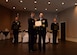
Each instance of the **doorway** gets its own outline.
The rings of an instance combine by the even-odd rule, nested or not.
[[[66,39],[66,22],[61,22],[61,41],[65,41]]]

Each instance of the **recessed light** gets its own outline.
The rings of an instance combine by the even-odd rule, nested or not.
[[[77,3],[75,3],[75,6],[77,6]]]
[[[25,10],[28,8],[24,7],[24,11]]]
[[[13,5],[13,9],[16,9],[15,5],[14,7]]]
[[[63,5],[66,3],[62,2],[62,6]]]
[[[36,6],[35,9],[36,10],[37,10]]]
[[[6,2],[9,2],[9,0],[6,0]]]
[[[48,10],[46,7],[45,10]]]
[[[57,11],[58,11],[57,7],[56,10]]]
[[[21,3],[24,1],[20,0],[20,4]]]
[[[34,3],[35,4],[38,2],[35,0]]]
[[[48,1],[48,5],[52,4],[50,3],[52,2]]]

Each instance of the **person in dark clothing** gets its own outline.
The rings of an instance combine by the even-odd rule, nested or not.
[[[55,17],[54,20],[52,21],[55,21],[51,24],[51,28],[53,35],[53,44],[57,44],[56,43],[57,34],[59,29],[59,23],[58,25],[57,21]]]
[[[38,21],[41,21],[42,25],[41,23],[41,26],[38,26],[38,30],[39,38],[39,43],[38,44],[40,52],[42,50],[41,47],[42,46],[41,43],[41,37],[43,40],[43,51],[45,51],[45,45],[46,33],[46,27],[48,27],[48,24],[47,19],[46,19],[43,17],[43,13],[40,13]]]
[[[12,27],[14,38],[14,43],[18,43],[18,36],[20,25],[20,20],[19,22],[18,17],[16,17],[15,20],[14,22],[13,20]]]
[[[31,16],[28,20],[28,28],[29,40],[29,52],[34,51],[36,51],[34,49],[34,45],[36,41],[36,36],[34,35],[36,35],[35,22],[35,13],[33,12],[31,12]]]

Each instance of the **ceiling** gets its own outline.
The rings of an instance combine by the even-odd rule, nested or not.
[[[26,10],[31,11],[35,11],[35,6],[37,9],[36,11],[43,11],[52,12],[56,12],[56,7],[58,9],[58,13],[59,12],[66,9],[74,6],[75,4],[76,1],[77,3],[77,0],[35,0],[37,1],[37,4],[34,4],[34,0],[21,0],[24,2],[20,3],[19,0],[9,0],[9,2],[7,2],[4,0],[0,0],[0,5],[1,5],[8,8],[13,10],[13,8],[11,7],[15,6],[17,8],[14,10],[21,11],[25,11]],[[49,5],[47,3],[49,1],[52,3]],[[62,3],[63,2],[66,4],[62,5]],[[23,9],[24,7],[28,9]],[[44,9],[47,8],[47,10]]]

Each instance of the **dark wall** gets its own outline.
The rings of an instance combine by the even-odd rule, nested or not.
[[[2,6],[0,6],[0,30],[3,30],[7,28],[10,30],[11,30],[11,25],[15,18],[16,15],[17,17],[17,13],[19,13],[19,19],[21,23],[21,30],[25,30],[28,29],[28,19],[30,16],[30,11],[18,11],[20,12],[14,11],[16,10],[11,11],[11,10],[6,8]],[[47,12],[43,12],[44,14],[44,19],[45,17],[48,21],[48,29],[50,29],[50,26],[53,21],[53,18],[57,15],[55,13]],[[41,12],[35,12],[36,14],[36,18],[39,18],[39,13]]]
[[[26,11],[27,12],[18,12],[19,14],[19,19],[21,23],[21,29],[25,30],[28,29],[28,18],[30,18],[30,12]],[[55,16],[55,14],[54,13],[44,12],[43,11],[44,15],[44,19],[45,17],[48,21],[48,29],[50,29],[50,26],[53,21],[53,19]],[[36,12],[35,11],[36,15],[37,20],[39,17],[39,13],[41,12]]]
[[[59,19],[59,22],[65,21],[66,23],[66,37],[75,38],[77,38],[77,6],[73,6],[75,7],[72,7],[59,13],[58,15]]]
[[[6,28],[10,30],[10,28],[11,22],[10,24],[11,20],[11,11],[8,9],[4,7],[0,6],[0,30],[2,30],[6,29]]]

